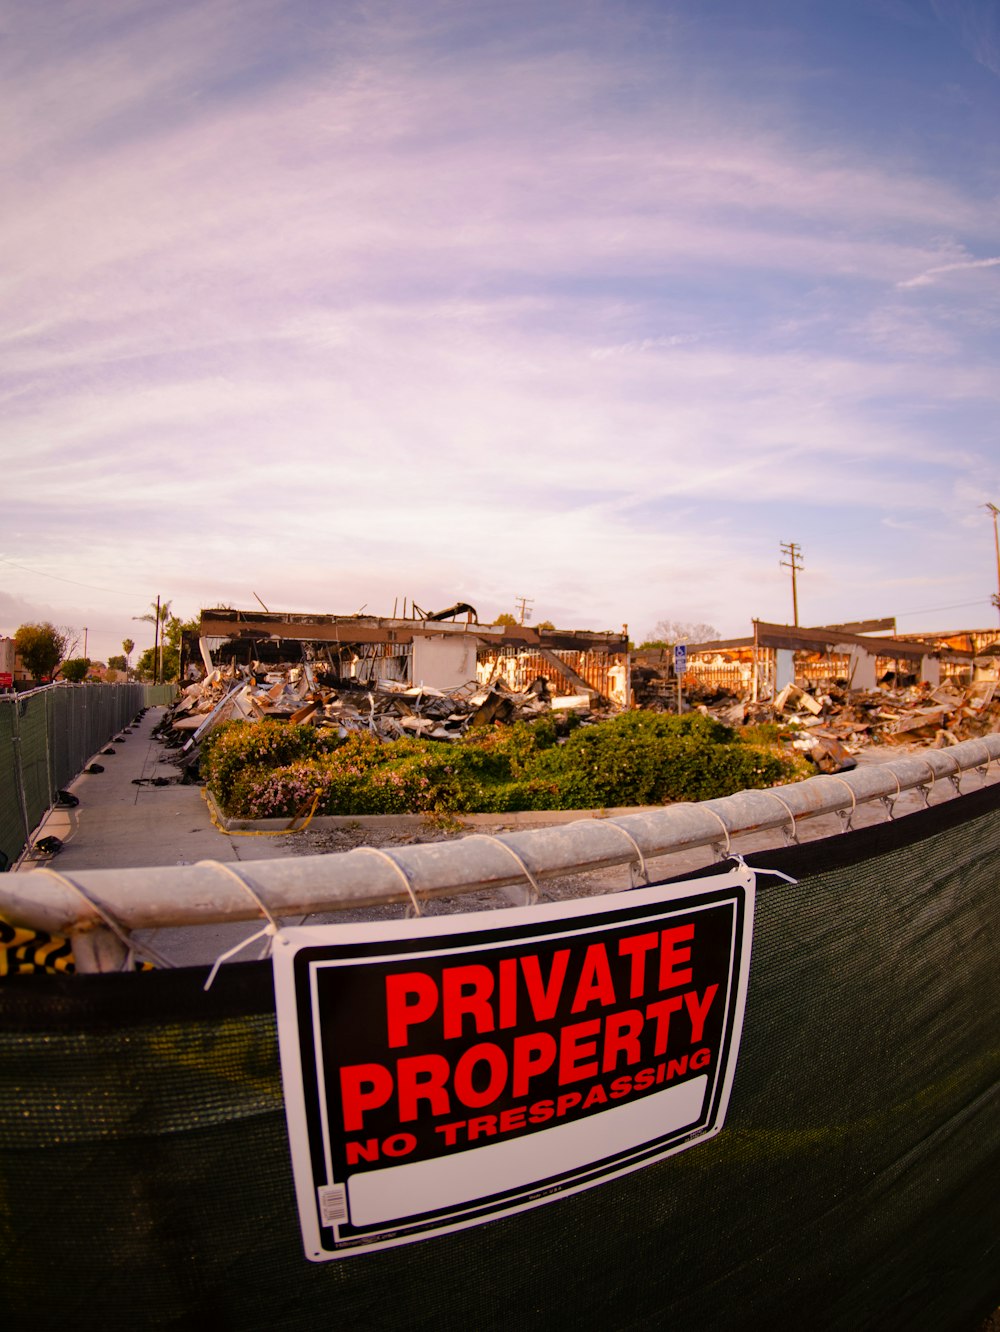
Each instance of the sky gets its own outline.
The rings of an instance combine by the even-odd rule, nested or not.
[[[1000,7],[988,0],[262,0],[8,0],[0,14],[0,486],[0,635],[38,619],[73,628],[93,659],[152,642],[152,626],[135,622],[160,595],[184,619],[212,606],[387,616],[408,599],[431,611],[465,600],[486,620],[526,599],[536,621],[647,637],[661,619],[711,624],[725,637],[751,633],[751,618],[791,623],[793,595],[781,543],[799,545],[798,620],[808,626],[895,615],[902,633],[996,625],[997,560],[988,502],[1000,503]]]

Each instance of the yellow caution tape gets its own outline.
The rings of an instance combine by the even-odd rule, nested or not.
[[[205,801],[212,823],[219,832],[227,836],[281,836],[305,831],[312,819],[320,799],[320,793],[316,793],[304,822],[296,827],[296,822],[301,816],[305,806],[296,813],[284,828],[277,830],[244,830],[228,829],[219,822],[212,804],[209,800],[207,788],[202,787],[202,796]]]

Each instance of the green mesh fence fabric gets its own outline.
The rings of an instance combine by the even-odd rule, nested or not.
[[[15,978],[0,985],[0,1325],[5,1328],[422,1329],[677,1328],[973,1330],[1000,1301],[997,933],[1000,789],[995,786],[881,827],[747,858],[798,877],[796,886],[761,876],[743,1043],[726,1127],[719,1137],[686,1153],[548,1206],[425,1242],[320,1265],[303,1257],[292,1186],[268,964],[231,965],[203,995],[204,970],[115,976]]]
[[[20,695],[0,696],[0,870],[16,859],[49,807],[56,792],[66,786],[104,745],[143,707],[170,703],[177,692],[174,685],[99,684],[72,686],[55,686]]]

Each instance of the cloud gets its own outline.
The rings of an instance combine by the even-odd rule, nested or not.
[[[897,282],[897,287],[904,288],[910,288],[931,285],[937,276],[948,273],[1000,266],[1000,257],[990,257],[976,260],[963,260],[932,267],[914,277]]]
[[[682,23],[656,21],[657,45],[646,52],[641,7],[538,6],[187,4],[51,6],[44,40],[24,25],[0,53],[17,131],[4,140],[11,201],[0,216],[7,280],[0,292],[0,374],[8,496],[22,523],[25,563],[125,589],[117,605],[142,609],[158,587],[189,615],[202,602],[264,600],[291,609],[389,608],[397,593],[429,603],[536,595],[539,614],[600,627],[679,614],[663,599],[691,593],[693,550],[707,607],[683,614],[734,630],[785,588],[771,558],[784,516],[848,509],[876,525],[888,498],[906,523],[957,515],[961,480],[988,474],[989,445],[969,421],[996,412],[995,311],[978,295],[911,315],[894,289],[997,260],[969,260],[994,227],[995,205],[978,184],[846,136],[810,134],[811,117],[789,118],[707,88],[685,60]],[[960,417],[964,450],[941,443]],[[768,573],[747,556],[759,540]]]

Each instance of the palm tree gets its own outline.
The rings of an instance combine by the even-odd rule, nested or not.
[[[126,664],[126,679],[130,673],[130,656],[135,646],[134,642],[131,638],[127,638],[121,641]]]
[[[156,603],[150,603],[150,612],[140,616],[131,617],[135,620],[154,624],[154,683],[158,683],[161,672],[163,631],[170,615],[171,601],[161,602],[161,598],[157,597]]]

